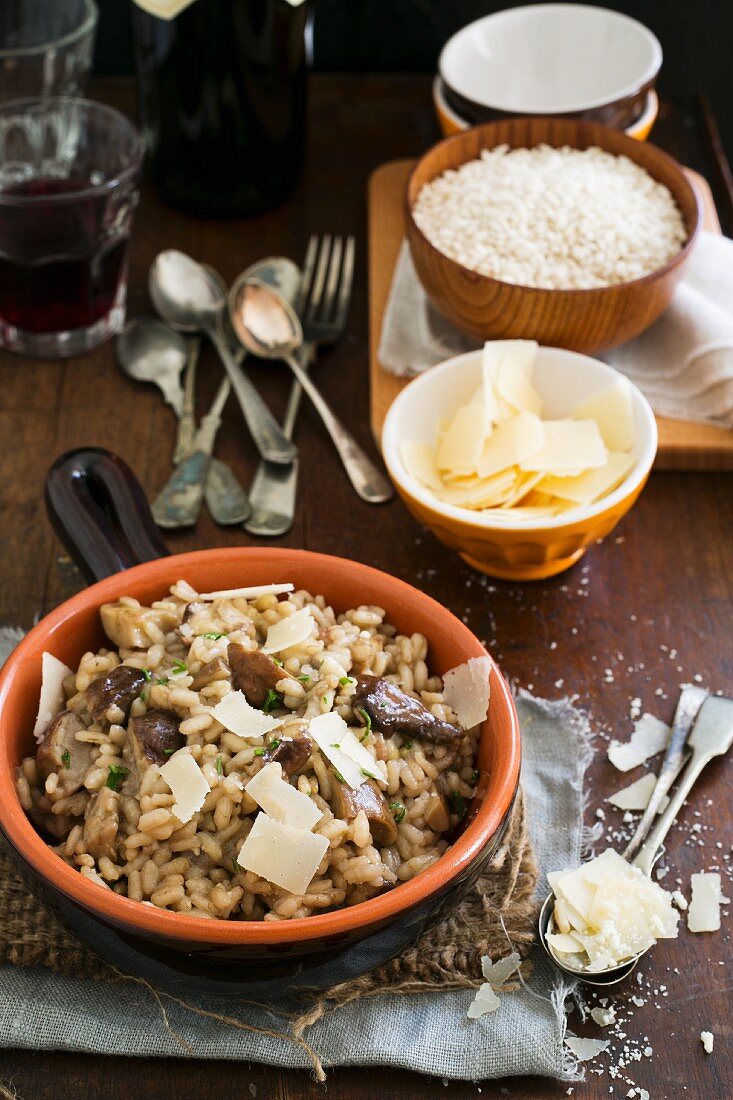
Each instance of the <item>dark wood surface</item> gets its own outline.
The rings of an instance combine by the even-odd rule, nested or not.
[[[547,697],[574,694],[590,710],[596,729],[625,738],[629,732],[629,699],[639,696],[647,710],[669,719],[680,683],[700,675],[710,687],[732,693],[733,479],[723,474],[654,474],[635,509],[605,544],[595,547],[573,571],[550,582],[526,585],[491,583],[469,569],[412,522],[400,503],[376,509],[358,502],[314,417],[305,409],[297,431],[302,460],[301,499],[295,527],[280,543],[349,556],[395,573],[440,599],[486,640],[509,678]],[[417,154],[436,138],[427,77],[319,77],[313,81],[309,163],[303,185],[291,204],[255,220],[216,225],[176,214],[146,193],[137,219],[131,261],[130,314],[147,311],[146,271],[157,251],[174,245],[215,266],[228,279],[268,252],[300,258],[311,231],[354,232],[361,248],[349,334],[316,368],[317,379],[361,441],[369,446],[367,312],[364,193],[369,172],[386,159]],[[81,585],[65,561],[45,519],[41,496],[43,476],[52,458],[70,446],[107,445],[128,461],[152,495],[167,478],[175,425],[154,388],[127,381],[115,366],[112,346],[90,356],[55,365],[0,355],[1,543],[0,621],[27,626]],[[730,925],[720,932],[662,944],[643,966],[644,980],[668,987],[637,1010],[627,1029],[630,1038],[647,1039],[654,1052],[626,1072],[655,1098],[732,1096]],[[324,1095],[308,1074],[221,1062],[109,1058],[52,1053],[1,1051],[0,1082],[11,1082],[24,1100],[69,1096],[165,1100],[169,1097],[255,1096],[287,1100]],[[733,794],[733,768],[721,762],[708,769],[668,843],[671,874],[688,887],[690,874],[730,855],[730,807]],[[456,1084],[378,1068],[329,1073],[328,1096],[362,1100],[383,1096],[431,1098],[478,1095],[478,1085]],[[711,176],[694,120],[665,106],[653,137],[684,162]],[[217,448],[247,482],[256,458],[231,401]],[[242,530],[221,530],[204,517],[195,531],[167,537],[172,551],[250,542]],[[519,1079],[479,1085],[484,1096],[540,1099],[566,1096],[566,1083]],[[590,817],[606,795],[628,781],[609,767],[602,739],[592,772]],[[287,375],[275,365],[252,370],[253,378],[277,413],[284,407]],[[576,1097],[626,1096],[630,1084],[610,1081],[607,1070],[573,1089]],[[215,360],[207,353],[202,369],[201,409],[210,401],[219,378]],[[128,84],[105,83],[96,93],[129,110],[133,102]],[[698,1036],[703,1028],[716,1032],[715,1053],[706,1058]],[[695,844],[690,825],[704,822],[704,848]]]

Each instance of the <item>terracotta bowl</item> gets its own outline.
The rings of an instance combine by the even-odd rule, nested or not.
[[[475,124],[452,107],[446,96],[445,87],[440,77],[436,75],[432,87],[432,98],[437,122],[444,137],[470,129]],[[641,141],[646,141],[651,131],[659,113],[659,100],[655,89],[649,89],[641,114],[635,121],[623,128],[627,135]]]
[[[382,448],[387,468],[403,501],[416,519],[474,568],[497,578],[525,581],[542,579],[561,573],[577,562],[589,547],[607,536],[635,503],[646,482],[657,450],[657,427],[652,408],[636,386],[630,385],[635,428],[634,465],[622,483],[603,499],[552,518],[533,521],[505,518],[500,524],[490,515],[443,503],[408,471],[401,456],[401,445],[406,439],[433,442],[439,419],[449,416],[474,394],[482,376],[482,351],[472,351],[448,360],[415,378],[395,399],[388,412],[382,432]],[[569,416],[575,404],[608,387],[620,377],[616,370],[596,360],[563,349],[540,347],[532,381],[543,398],[543,418],[554,419]]]
[[[400,632],[423,632],[429,639],[431,668],[439,672],[487,651],[469,629],[446,608],[407,583],[363,564],[314,552],[266,547],[202,550],[149,561],[99,581],[58,607],[33,628],[9,658],[0,675],[0,833],[17,860],[69,924],[105,958],[166,987],[220,993],[283,993],[290,988],[324,986],[364,972],[396,954],[438,915],[443,905],[469,887],[496,849],[517,790],[520,760],[520,733],[511,693],[492,660],[490,713],[481,733],[477,767],[482,778],[464,830],[441,859],[418,877],[362,904],[303,919],[279,922],[205,921],[130,901],[89,881],[52,851],[24,813],[16,793],[15,768],[34,747],[32,732],[40,689],[41,654],[46,649],[75,669],[83,653],[106,643],[97,614],[101,603],[129,594],[146,603],[164,595],[173,582],[184,577],[202,592],[286,579],[315,593],[323,593],[339,612],[363,602],[383,606]],[[78,557],[78,543],[69,548]]]
[[[662,314],[682,276],[701,223],[699,196],[678,163],[652,144],[640,142],[617,130],[595,123],[566,119],[522,118],[484,124],[445,139],[428,151],[417,163],[408,181],[406,197],[406,231],[417,275],[434,306],[456,328],[479,339],[506,338],[534,339],[542,344],[591,353],[623,343],[646,329]],[[567,145],[580,150],[596,145],[613,154],[625,155],[669,188],[681,211],[688,236],[686,244],[671,260],[648,276],[614,286],[576,290],[542,289],[513,284],[471,271],[438,250],[424,235],[413,220],[412,209],[422,187],[437,176],[480,156],[482,150],[506,144],[513,148],[528,148],[544,143],[554,147]]]
[[[584,118],[624,129],[641,115],[648,92],[653,88],[662,60],[662,49],[655,35],[645,25],[619,12],[600,7],[565,3],[542,3],[508,8],[479,19],[458,30],[444,46],[437,64],[450,105],[474,125],[501,117],[525,115]]]

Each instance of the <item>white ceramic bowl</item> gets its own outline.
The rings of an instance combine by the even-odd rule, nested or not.
[[[404,502],[415,517],[474,567],[495,576],[514,579],[539,579],[559,573],[579,559],[589,545],[606,536],[635,502],[650,472],[657,450],[657,426],[651,407],[639,389],[630,383],[635,422],[634,466],[620,486],[598,502],[573,509],[559,516],[531,521],[511,517],[511,509],[500,523],[491,517],[441,502],[406,469],[399,449],[405,440],[434,441],[437,423],[468,401],[481,381],[482,351],[475,351],[450,359],[414,379],[397,397],[388,411],[382,434],[382,448],[387,468]],[[555,419],[569,415],[575,404],[612,384],[620,375],[612,368],[590,357],[563,349],[539,347],[533,380],[543,399],[543,419]]]
[[[473,22],[456,33],[443,48],[439,60],[439,73],[449,91],[464,100],[469,109],[460,113],[470,115],[470,107],[508,114],[545,115],[580,114],[625,127],[632,119],[622,120],[623,111],[637,105],[637,116],[643,101],[639,100],[653,84],[662,61],[662,50],[657,37],[637,20],[608,9],[572,4],[536,4],[501,11]],[[593,113],[615,110],[617,121]]]

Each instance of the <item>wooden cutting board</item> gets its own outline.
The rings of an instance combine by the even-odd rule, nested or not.
[[[378,359],[382,323],[397,258],[404,235],[404,196],[407,179],[415,161],[410,159],[389,162],[376,169],[370,179],[368,189],[369,253],[371,425],[375,436],[379,441],[385,416],[393,400],[409,380],[397,377],[383,370]],[[701,424],[658,417],[659,445],[655,468],[683,470],[733,470],[733,432]],[[686,170],[699,191],[703,204],[705,228],[720,233],[721,228],[710,187],[704,178],[691,170]]]

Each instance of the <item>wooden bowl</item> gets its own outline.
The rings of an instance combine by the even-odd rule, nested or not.
[[[535,339],[542,344],[590,353],[620,345],[646,329],[664,312],[682,275],[701,224],[699,196],[680,165],[654,145],[637,141],[622,132],[597,123],[568,119],[522,118],[488,123],[449,137],[432,148],[418,162],[408,180],[406,199],[407,236],[417,274],[434,307],[456,328],[481,340],[497,338]],[[600,288],[564,290],[528,287],[503,281],[472,271],[443,254],[427,239],[415,222],[411,211],[422,187],[440,174],[479,157],[482,151],[504,144],[517,149],[544,144],[584,149],[595,145],[615,155],[625,155],[669,188],[681,211],[688,236],[686,244],[671,260],[647,276],[626,283]]]

